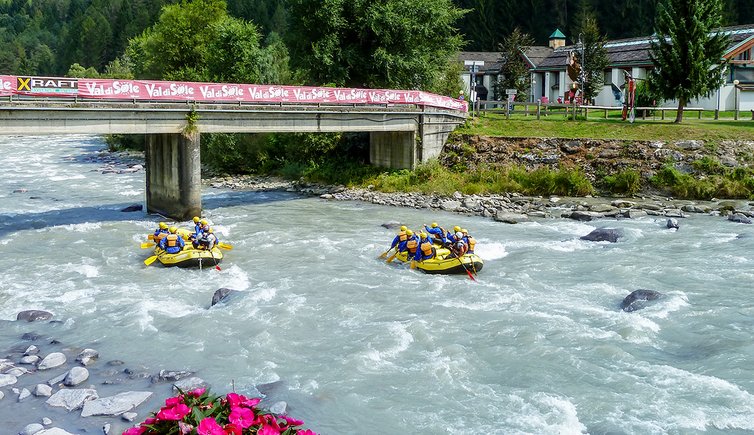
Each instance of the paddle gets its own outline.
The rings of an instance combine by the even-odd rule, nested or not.
[[[210,248],[209,251],[214,263],[215,263],[215,267],[219,272],[221,269],[217,263],[217,262],[212,252],[212,248]]]
[[[387,258],[386,262],[389,263],[391,263],[395,258],[398,254],[400,252],[396,250],[396,252],[394,254]]]
[[[412,270],[416,268],[416,261],[414,260],[412,260],[410,265],[410,269],[412,269]]]
[[[382,259],[387,257],[388,252],[389,252],[396,247],[395,246],[391,246],[388,250],[382,253],[378,258],[378,259]]]
[[[471,273],[467,268],[463,262],[461,257],[456,257],[459,261],[464,269],[471,280],[476,282],[476,280]]]
[[[232,245],[221,242],[220,241],[217,245],[219,248],[227,250],[232,250],[233,248],[233,246]]]
[[[144,264],[147,266],[151,265],[157,258],[157,255],[153,255],[144,260]]]
[[[140,244],[141,249],[144,249],[151,248],[155,247],[155,244],[150,242],[144,242]]]

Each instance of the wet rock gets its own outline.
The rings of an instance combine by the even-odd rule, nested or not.
[[[134,212],[141,211],[143,210],[143,206],[140,204],[135,204],[121,209],[121,212]]]
[[[45,429],[41,431],[36,433],[35,435],[77,435],[66,431],[62,429],[53,427],[54,428]]]
[[[30,356],[25,356],[20,359],[19,363],[22,364],[33,365],[37,363],[40,359],[41,358],[37,355],[28,355]]]
[[[0,374],[0,387],[2,387],[15,384],[18,380],[16,376],[9,374]]]
[[[0,400],[1,400],[3,399],[5,394],[3,393],[5,392],[0,391]]]
[[[92,389],[61,389],[51,396],[46,402],[49,405],[55,407],[62,407],[69,411],[71,411],[82,408],[85,402],[99,398],[96,390]]]
[[[182,379],[174,383],[174,390],[180,389],[182,392],[191,391],[198,388],[205,388],[209,387],[209,384],[201,378],[197,377],[189,377],[191,378]]]
[[[37,367],[40,370],[46,370],[52,368],[58,367],[62,365],[66,362],[66,358],[64,354],[59,352],[53,352],[48,355],[41,361]]]
[[[84,403],[81,415],[82,417],[99,416],[117,416],[129,411],[138,406],[152,396],[152,392],[143,392],[131,391],[118,394],[108,397],[100,398]]]
[[[648,215],[647,211],[630,209],[623,213],[623,216],[627,218],[634,219],[640,218]]]
[[[25,400],[30,397],[31,397],[31,393],[27,388],[23,388],[19,393],[17,401],[20,402],[24,401]]]
[[[617,243],[618,239],[624,236],[623,230],[619,228],[618,229],[608,228],[599,228],[594,230],[588,234],[579,238],[582,240],[599,242],[600,241],[607,241],[613,243]]]
[[[52,424],[52,420],[49,418],[46,417],[42,418],[42,424],[46,426],[48,426]]]
[[[590,221],[596,219],[604,218],[604,215],[601,213],[590,211],[586,211],[576,210],[569,213],[564,214],[563,216],[574,220],[581,221]]]
[[[65,378],[63,382],[64,385],[69,387],[76,386],[87,380],[89,377],[89,372],[86,368],[80,367],[73,367],[68,373]]]
[[[728,216],[728,220],[734,222],[746,224],[751,224],[752,220],[741,213],[735,213]]]
[[[39,349],[38,347],[34,345],[31,345],[25,350],[24,355],[27,356],[36,355],[39,353]]]
[[[644,308],[646,306],[646,302],[659,299],[662,295],[662,294],[656,291],[644,289],[638,289],[629,294],[621,303],[621,308],[623,311],[630,312]]]
[[[452,200],[448,200],[450,201],[445,201],[441,202],[440,207],[442,209],[446,211],[452,212],[459,208],[461,206],[461,202],[460,201]]]
[[[68,372],[65,372],[47,381],[47,384],[51,386],[60,385],[64,380],[67,375]]]
[[[134,412],[125,412],[121,415],[121,419],[128,422],[132,422],[137,418],[138,414]]]
[[[43,384],[37,384],[34,389],[32,393],[34,396],[39,397],[50,397],[52,394],[52,389],[49,385]]]
[[[274,414],[279,414],[277,415],[285,414],[287,410],[287,403],[284,401],[278,401],[273,404],[269,407],[269,411]]]
[[[528,221],[528,217],[526,214],[516,213],[509,212],[505,210],[498,210],[494,217],[495,221],[507,223],[512,224],[516,224],[516,223]]]
[[[677,219],[673,218],[669,218],[666,223],[666,227],[669,229],[679,229],[679,225]]]
[[[24,320],[30,322],[48,320],[52,318],[53,314],[49,312],[41,310],[27,310],[17,313],[17,320]]]
[[[98,351],[88,348],[81,351],[76,358],[76,361],[80,363],[85,366],[88,366],[94,363],[98,359],[99,355]]]
[[[24,188],[19,188],[21,189],[16,189],[11,192],[13,193],[27,193],[28,191],[28,189]]]
[[[221,302],[226,302],[229,297],[233,294],[238,292],[236,290],[225,288],[220,288],[214,292],[211,303],[211,307]]]
[[[192,375],[192,372],[186,371],[175,371],[161,370],[157,376],[152,377],[152,383],[167,382],[174,382]]]
[[[26,332],[28,333],[24,333],[21,337],[22,340],[29,341],[34,341],[38,340],[41,336],[42,335],[32,332]]]
[[[390,222],[389,222],[381,224],[382,227],[389,229],[395,229],[399,228],[402,224],[400,222],[392,221]]]
[[[30,373],[30,371],[22,367],[13,367],[13,368],[6,370],[5,373],[6,374],[12,375],[18,377],[22,376],[22,375]]]
[[[36,423],[26,425],[23,430],[18,434],[21,435],[33,435],[43,430],[44,430],[44,426],[42,424]]]

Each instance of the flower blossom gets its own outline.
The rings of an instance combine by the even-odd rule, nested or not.
[[[198,435],[227,435],[223,429],[217,422],[213,417],[207,417],[201,420],[197,428]]]
[[[232,407],[228,419],[230,423],[237,425],[243,429],[247,428],[254,424],[255,418],[254,412],[250,409],[242,407]]]
[[[160,410],[156,416],[158,420],[168,420],[175,421],[180,420],[191,412],[191,410],[186,404],[180,403],[171,408],[164,408]]]
[[[141,435],[145,433],[148,427],[142,426],[139,427],[134,427],[124,431],[122,435]]]

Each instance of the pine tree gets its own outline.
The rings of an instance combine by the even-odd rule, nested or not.
[[[517,26],[510,35],[503,40],[499,47],[502,59],[501,72],[503,78],[493,85],[493,90],[496,98],[502,97],[502,90],[507,89],[517,89],[516,98],[520,101],[526,101],[531,85],[531,75],[529,71],[529,66],[525,61],[523,57],[523,53],[534,44],[534,40],[529,34],[525,33]]]
[[[656,25],[656,34],[658,39],[652,42],[651,57],[656,68],[649,73],[649,88],[663,99],[678,99],[677,123],[682,122],[684,106],[691,100],[703,96],[709,96],[723,84],[722,75],[727,65],[721,60],[728,43],[728,36],[712,31],[722,25],[723,15],[721,0],[664,0],[659,4]]]
[[[587,12],[583,17],[583,21],[577,29],[581,44],[583,49],[578,51],[577,57],[582,69],[582,90],[584,102],[587,103],[597,96],[602,89],[604,84],[604,72],[610,62],[605,48],[606,38],[600,32],[596,20],[591,12]]]

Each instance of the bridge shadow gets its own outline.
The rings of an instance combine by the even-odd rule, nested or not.
[[[156,222],[163,219],[158,215],[148,213],[144,210],[132,212],[123,212],[125,208],[139,204],[131,203],[117,203],[94,206],[78,207],[27,213],[0,214],[0,237],[13,233],[26,230],[33,230],[64,225],[72,225],[96,222],[117,222],[139,220],[152,220]],[[227,207],[246,205],[261,204],[302,199],[306,197],[295,193],[279,191],[229,191],[202,196],[203,210],[212,210]]]

